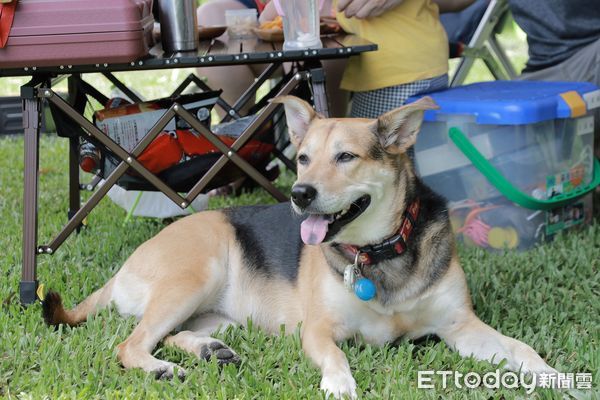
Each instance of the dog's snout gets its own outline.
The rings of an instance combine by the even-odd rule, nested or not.
[[[293,186],[291,194],[292,200],[295,204],[301,208],[305,208],[316,198],[317,194],[317,190],[313,186],[306,184],[297,184]]]

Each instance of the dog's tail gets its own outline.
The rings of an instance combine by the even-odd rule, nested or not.
[[[68,310],[64,308],[60,294],[54,291],[49,291],[42,302],[42,315],[46,324],[53,326],[64,324],[71,326],[76,326],[86,321],[89,315],[108,305],[111,297],[113,278],[107,284],[90,295],[82,302],[72,309]]]

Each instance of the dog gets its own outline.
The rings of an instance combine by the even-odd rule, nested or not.
[[[335,397],[356,398],[356,384],[345,355],[335,343],[358,335],[373,345],[382,345],[403,336],[411,339],[434,333],[462,355],[498,363],[503,359],[510,370],[534,373],[554,371],[530,346],[501,334],[477,318],[474,314],[465,278],[457,256],[445,200],[424,185],[416,175],[406,151],[415,143],[425,110],[437,108],[429,97],[389,112],[376,119],[326,119],[317,114],[309,104],[293,96],[281,96],[272,101],[283,104],[291,140],[297,150],[297,180],[291,189],[291,203],[200,212],[177,221],[143,244],[130,257],[119,271],[103,286],[70,311],[64,309],[59,294],[50,291],[43,303],[43,315],[48,325],[79,325],[99,309],[113,304],[121,315],[133,315],[140,320],[130,336],[118,346],[118,358],[125,368],[140,368],[163,379],[186,373],[174,364],[154,357],[151,353],[160,340],[206,359],[215,358],[221,364],[239,362],[239,356],[224,343],[210,336],[229,325],[245,324],[249,318],[268,333],[279,334],[282,324],[289,333],[300,325],[303,350],[322,372],[321,389]]]

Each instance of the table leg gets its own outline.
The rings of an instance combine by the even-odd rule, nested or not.
[[[79,163],[79,138],[75,136],[69,136],[69,200],[68,219],[71,219],[80,208],[80,186]],[[68,78],[69,101],[73,105],[77,96],[79,75],[73,75]],[[81,227],[78,227],[78,232]]]
[[[34,96],[23,99],[24,151],[24,192],[23,215],[23,256],[22,275],[20,285],[20,299],[22,304],[32,304],[35,300],[38,283],[36,273],[37,252],[38,216],[38,181],[39,159],[39,137],[41,121],[41,100]]]
[[[79,143],[78,138],[69,138],[69,200],[68,219],[71,219],[80,208],[80,198],[79,175],[79,166],[78,162],[79,154]]]
[[[313,95],[313,100],[315,107],[316,111],[325,117],[329,117],[330,115],[327,96],[326,92],[325,77],[325,73],[320,61],[309,68],[310,78],[310,84],[312,89]]]

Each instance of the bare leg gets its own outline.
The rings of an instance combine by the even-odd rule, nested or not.
[[[207,84],[214,90],[223,89],[222,97],[228,104],[232,105],[253,82],[256,76],[255,71],[250,65],[238,65],[236,66],[213,67],[207,68],[198,68],[197,72],[199,76],[207,78]],[[201,26],[225,26],[225,11],[229,9],[245,9],[246,7],[241,3],[235,0],[213,0],[204,4],[197,9],[198,23]],[[247,109],[255,103],[251,100],[246,107],[241,112],[243,116],[246,113]],[[219,116],[222,118],[224,114],[223,110],[218,109]]]

